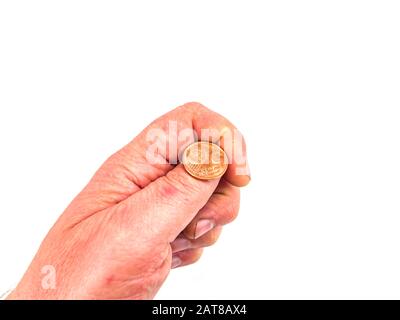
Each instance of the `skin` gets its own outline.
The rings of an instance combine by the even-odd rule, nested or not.
[[[161,155],[166,161],[160,164],[152,164],[147,161],[145,155],[149,145],[146,136],[151,129],[158,128],[166,130],[170,120],[178,121],[178,130],[189,127],[198,132],[204,128],[212,128],[222,133],[234,127],[228,120],[198,103],[187,103],[157,119],[127,145],[107,159],[88,184],[69,205],[45,238],[31,264],[15,290],[9,295],[8,299],[152,299],[167,277],[171,269],[193,264],[200,258],[203,248],[215,244],[224,225],[234,220],[239,211],[240,187],[248,185],[250,176],[236,174],[237,163],[230,164],[224,177],[217,180],[204,181],[196,179],[187,174],[182,165],[172,165],[168,163],[170,154],[166,153]],[[43,266],[54,266],[56,286],[50,289],[43,286]],[[191,141],[179,142],[175,149],[176,153]],[[221,145],[226,151],[233,146],[221,141]]]

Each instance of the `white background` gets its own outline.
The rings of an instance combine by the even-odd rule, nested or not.
[[[253,179],[251,185],[243,191],[241,214],[236,222],[226,227],[218,244],[208,249],[198,264],[173,271],[157,297],[161,299],[266,298],[400,298],[400,140],[400,5],[398,1],[136,1],[1,1],[0,9],[0,290],[5,290],[18,281],[51,225],[105,159],[141,131],[154,118],[187,101],[199,101],[226,116],[240,128],[247,138]]]

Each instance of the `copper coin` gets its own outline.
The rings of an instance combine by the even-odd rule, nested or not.
[[[195,142],[187,147],[183,153],[182,162],[187,172],[197,179],[206,180],[218,179],[224,175],[228,167],[228,158],[226,154],[218,145],[208,142]]]

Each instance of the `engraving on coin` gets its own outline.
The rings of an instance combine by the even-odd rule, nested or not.
[[[203,180],[210,180],[222,177],[228,168],[228,159],[226,154],[218,145],[208,142],[197,142],[188,146],[183,153],[182,162],[187,172],[194,177]]]

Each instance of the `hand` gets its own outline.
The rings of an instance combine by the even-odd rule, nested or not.
[[[190,265],[201,257],[202,248],[214,244],[221,233],[221,227],[235,218],[239,209],[239,187],[245,186],[251,178],[243,173],[248,164],[244,154],[244,163],[240,163],[228,154],[231,163],[224,177],[219,180],[202,181],[191,177],[180,164],[171,164],[171,159],[176,157],[182,148],[195,141],[195,133],[199,136],[202,129],[213,129],[221,137],[224,133],[236,129],[228,120],[197,103],[188,103],[164,115],[149,126],[131,142],[108,159],[96,173],[89,183],[67,208],[47,235],[26,273],[8,299],[149,299],[153,298],[172,268]],[[149,153],[155,133],[166,132],[171,128],[172,124],[176,124],[177,132],[181,133],[188,128],[193,129],[194,134],[188,135],[185,141],[164,136],[165,148],[159,145],[153,150],[158,163],[149,160]],[[238,138],[232,140],[220,139],[221,148],[232,151]]]

